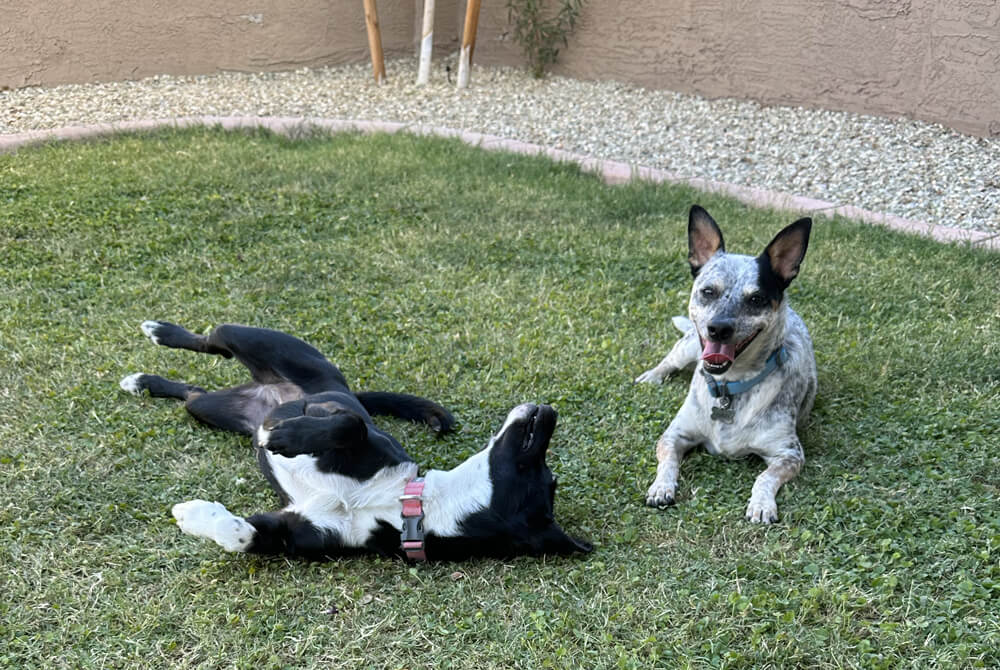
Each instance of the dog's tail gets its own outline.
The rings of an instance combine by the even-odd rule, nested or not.
[[[440,434],[449,432],[455,426],[455,421],[451,413],[442,406],[430,400],[417,396],[402,393],[376,392],[356,392],[356,397],[371,415],[391,416],[419,423],[425,423]]]
[[[693,322],[689,318],[682,316],[673,316],[672,321],[673,325],[682,333],[687,333],[695,329]]]

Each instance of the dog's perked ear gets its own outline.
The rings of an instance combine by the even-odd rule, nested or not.
[[[688,234],[689,250],[688,259],[693,276],[697,276],[701,268],[719,251],[725,252],[724,242],[721,230],[707,211],[698,205],[693,205],[689,213]]]
[[[786,289],[799,272],[799,268],[807,250],[812,221],[809,217],[798,220],[781,230],[769,244],[758,258],[759,263],[764,271],[768,271],[774,275],[782,289]]]

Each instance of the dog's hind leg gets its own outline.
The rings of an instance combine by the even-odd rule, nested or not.
[[[781,486],[795,477],[799,472],[804,462],[803,450],[797,438],[793,438],[792,443],[785,452],[777,456],[766,458],[767,469],[758,476],[754,484],[746,512],[746,519],[753,523],[769,524],[778,521],[777,508],[775,497]]]
[[[186,399],[185,406],[189,413],[201,422],[214,427],[250,436],[270,413],[282,403],[302,398],[301,388],[291,384],[259,384],[253,383],[224,390],[198,394],[192,394]]]
[[[136,373],[123,378],[119,384],[122,389],[139,396],[145,391],[152,397],[176,398],[185,401],[185,406],[189,413],[201,422],[217,428],[251,436],[255,429],[273,409],[282,403],[302,397],[301,388],[291,384],[275,384],[271,385],[249,384],[219,391],[208,392],[203,388],[181,382],[172,381],[160,376],[142,373]]]
[[[247,368],[256,382],[266,384],[288,382],[298,385],[308,393],[339,390],[350,391],[341,372],[319,351],[300,339],[279,331],[232,324],[219,325],[208,336],[195,334],[180,326],[166,321],[144,321],[141,327],[143,331],[154,343],[164,346],[236,358]]]
[[[157,375],[153,375],[142,373],[135,373],[122,379],[119,383],[120,388],[135,395],[140,395],[145,391],[152,397],[162,397],[186,400],[193,395],[207,393],[202,388],[181,382],[172,381]]]
[[[231,358],[233,353],[226,349],[217,349],[210,346],[209,340],[206,336],[193,333],[181,326],[165,321],[147,320],[142,323],[140,327],[143,332],[154,344],[171,348],[183,349],[201,353],[221,355],[227,358]]]
[[[301,514],[288,510],[254,515],[245,519],[232,514],[220,503],[201,500],[192,500],[172,506],[172,512],[178,526],[184,533],[214,541],[227,551],[274,555],[296,556],[319,559],[331,555],[336,555],[341,547],[337,533],[319,528]]]
[[[695,365],[701,356],[701,344],[697,331],[692,322],[684,317],[674,317],[674,324],[685,334],[674,345],[666,357],[655,367],[643,373],[634,380],[638,383],[653,383],[657,384],[681,370]]]
[[[193,500],[174,505],[171,511],[180,529],[187,534],[212,540],[229,552],[246,552],[253,542],[257,530],[245,520],[232,514],[220,503],[201,500]]]

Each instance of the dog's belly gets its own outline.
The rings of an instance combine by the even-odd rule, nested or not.
[[[723,441],[717,442],[706,438],[703,446],[707,452],[714,456],[735,460],[745,458],[756,453],[758,451],[749,445],[736,443],[738,441]]]

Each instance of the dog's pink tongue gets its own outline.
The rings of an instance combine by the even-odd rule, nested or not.
[[[733,344],[705,341],[701,359],[717,365],[734,361],[735,355],[735,345]]]

